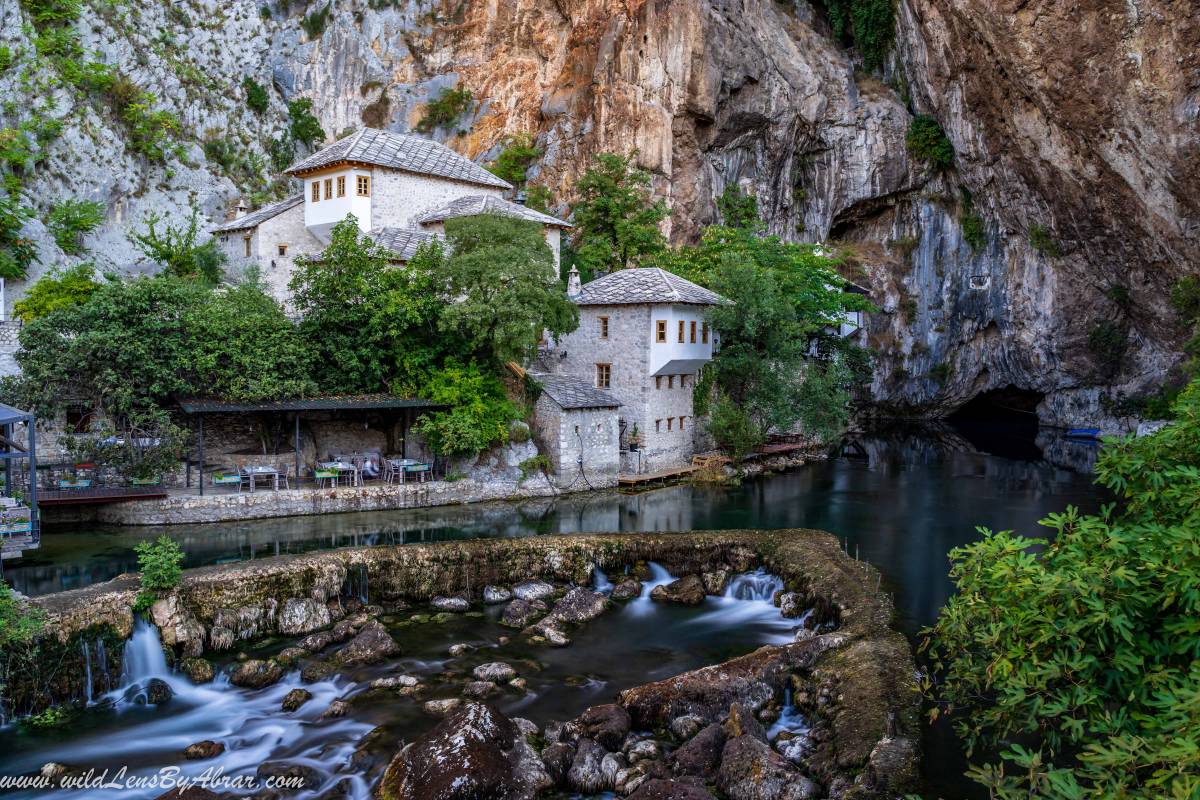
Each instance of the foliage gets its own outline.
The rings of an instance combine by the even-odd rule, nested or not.
[[[1061,256],[1061,249],[1059,245],[1048,228],[1039,224],[1035,224],[1030,227],[1029,234],[1029,241],[1031,246],[1038,252],[1048,257],[1054,258]]]
[[[319,122],[312,112],[312,100],[308,98],[299,98],[288,103],[289,123],[289,133],[293,142],[302,144],[311,149],[325,140],[326,136]]]
[[[843,42],[856,44],[863,57],[864,66],[868,71],[882,68],[894,40],[895,26],[893,0],[828,0],[827,7],[834,34]]]
[[[0,651],[14,645],[28,643],[41,631],[45,623],[45,616],[40,610],[18,599],[8,584],[0,582]]]
[[[175,588],[179,584],[182,574],[181,564],[185,556],[178,544],[166,535],[162,535],[153,541],[143,541],[133,547],[137,555],[142,589],[160,595]]]
[[[606,274],[616,269],[643,266],[648,259],[664,250],[666,241],[658,226],[667,215],[665,203],[652,197],[650,175],[633,164],[630,158],[609,153],[595,155],[594,163],[578,181],[575,188],[580,198],[573,208],[576,233],[573,243],[581,264],[596,272]]]
[[[1096,322],[1089,331],[1087,341],[1088,347],[1104,374],[1111,376],[1118,371],[1128,346],[1128,333],[1125,327],[1112,320],[1104,319]]]
[[[489,168],[492,173],[516,187],[520,187],[525,183],[527,170],[542,154],[542,150],[534,146],[532,136],[526,132],[506,137],[502,151]]]
[[[983,250],[987,243],[987,235],[983,221],[979,215],[973,212],[963,213],[959,220],[963,239],[976,252]]]
[[[200,230],[199,211],[193,206],[186,225],[177,225],[165,220],[156,212],[150,212],[144,220],[145,230],[134,234],[131,240],[135,247],[147,258],[163,267],[165,273],[184,278],[198,278],[211,284],[219,282],[223,274],[222,267],[226,260],[224,252],[219,248],[215,239],[210,239],[202,243],[197,243]]]
[[[543,213],[550,213],[550,208],[553,203],[553,197],[549,188],[543,185],[535,185],[527,187],[526,196],[525,205],[534,210]]]
[[[1189,275],[1181,278],[1172,286],[1169,296],[1169,301],[1172,307],[1183,321],[1188,323],[1200,321],[1200,277]]]
[[[906,137],[906,144],[913,157],[928,164],[939,171],[949,170],[954,164],[954,151],[951,143],[936,117],[929,115],[918,115],[911,121]]]
[[[450,359],[442,370],[434,374],[422,391],[423,397],[431,402],[448,406],[447,410],[423,414],[415,427],[435,453],[446,456],[472,456],[493,445],[507,443],[510,421],[520,418],[520,410],[506,397],[503,386],[494,375],[473,362],[464,364]]]
[[[522,461],[518,465],[521,474],[518,484],[522,483],[532,475],[537,474],[547,475],[553,471],[553,466],[549,458],[543,454],[538,454]]]
[[[32,241],[22,233],[25,222],[32,217],[32,211],[21,204],[18,197],[0,190],[0,278],[15,279],[24,278],[30,265],[37,260],[37,251]]]
[[[751,417],[748,411],[727,396],[720,396],[718,400],[712,404],[708,429],[718,447],[735,460],[740,460],[750,454],[766,440],[760,427]]]
[[[487,214],[445,221],[446,237],[451,253],[438,271],[446,281],[445,295],[457,299],[443,308],[439,326],[444,333],[461,335],[472,356],[485,364],[522,360],[531,355],[544,331],[555,337],[573,330],[578,326],[578,308],[564,296],[555,274],[553,256],[539,224],[503,215]]]
[[[295,142],[290,138],[282,137],[273,141],[268,148],[268,153],[271,165],[275,172],[281,172],[290,166],[295,156]]]
[[[182,128],[177,117],[170,111],[153,109],[159,100],[153,93],[142,91],[136,95],[135,99],[120,108],[120,117],[125,124],[129,135],[128,139],[131,149],[152,161],[164,162],[169,155],[180,156],[181,148],[172,141]]]
[[[334,228],[329,246],[317,257],[298,259],[291,283],[293,305],[302,318],[299,328],[300,337],[312,355],[315,381],[320,391],[334,393],[375,392],[384,387],[401,394],[416,393],[445,354],[457,350],[459,339],[454,333],[440,335],[437,324],[444,304],[444,278],[437,271],[446,258],[438,242],[420,249],[405,269],[389,268],[389,255],[360,232],[354,216],[349,216]]]
[[[84,249],[81,245],[81,237],[96,229],[104,222],[107,212],[107,205],[101,201],[70,199],[54,205],[48,214],[47,227],[61,250],[68,255],[79,255]]]
[[[718,209],[724,226],[732,228],[741,228],[758,230],[763,227],[759,215],[756,198],[752,195],[743,193],[737,184],[729,183],[717,200]]]
[[[39,712],[20,719],[19,723],[20,727],[37,730],[49,730],[63,727],[75,719],[76,714],[74,709],[64,706],[51,706]]]
[[[969,774],[999,798],[1186,798],[1200,793],[1200,660],[1200,586],[1194,578],[1200,571],[1200,381],[1193,381],[1174,406],[1177,421],[1153,435],[1107,442],[1097,464],[1097,482],[1116,494],[1120,503],[1088,516],[1071,507],[1040,522],[1053,532],[1053,540],[982,530],[983,540],[951,551],[951,576],[959,590],[925,634],[925,647],[942,681],[928,689],[938,704],[930,715],[951,714],[970,751],[998,746],[1009,769],[993,764],[973,767]]]
[[[1122,309],[1127,311],[1132,301],[1132,297],[1129,288],[1122,284],[1112,284],[1105,292],[1105,297]]]
[[[85,303],[95,292],[99,286],[94,277],[94,266],[87,261],[61,271],[55,270],[41,278],[27,290],[25,297],[15,303],[13,309],[14,316],[26,323],[46,316],[60,309]]]
[[[464,86],[459,86],[443,90],[438,97],[432,100],[426,105],[423,116],[416,126],[416,130],[423,133],[430,133],[440,128],[448,127],[456,123],[471,110],[473,103],[473,97],[471,91]]]
[[[249,76],[245,76],[242,85],[246,93],[246,104],[249,109],[259,114],[265,113],[269,106],[269,98],[266,89]]]
[[[945,384],[952,374],[952,366],[947,362],[940,362],[931,368],[928,373],[930,378],[940,384]]]
[[[310,40],[316,39],[321,37],[328,23],[332,10],[332,3],[328,3],[318,9],[311,12],[302,18],[300,23],[302,28]]]

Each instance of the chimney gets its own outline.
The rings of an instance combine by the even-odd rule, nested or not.
[[[522,189],[518,189],[515,193],[513,198],[513,202],[520,205],[525,205],[527,197],[526,192]]]
[[[579,270],[573,264],[568,274],[567,289],[567,296],[572,298],[578,296],[581,292],[581,283]]]
[[[243,198],[240,197],[235,208],[234,219],[238,219],[244,217],[248,212],[248,207]]]

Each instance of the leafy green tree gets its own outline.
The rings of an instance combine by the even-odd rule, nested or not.
[[[895,25],[893,0],[829,0],[827,7],[834,35],[846,43],[853,43],[862,54],[864,67],[868,70],[882,69],[895,37]]]
[[[574,330],[578,323],[578,308],[564,296],[555,272],[553,254],[545,240],[541,226],[529,221],[501,215],[487,214],[446,221],[446,236],[450,253],[442,267],[447,295],[456,299],[442,310],[439,326],[444,333],[462,335],[469,351],[483,363],[496,363],[512,360],[520,361],[532,353],[544,332],[557,336]]]
[[[416,428],[436,454],[448,456],[472,456],[495,444],[507,443],[510,423],[521,416],[520,411],[507,397],[503,386],[493,373],[472,362],[464,364],[451,358],[442,370],[435,373],[422,391],[423,397],[435,403],[448,406],[447,410],[422,415]]]
[[[246,76],[243,81],[243,88],[246,93],[246,105],[253,111],[259,114],[265,113],[269,106],[269,98],[266,89],[249,76]]]
[[[918,115],[911,121],[906,137],[906,144],[911,154],[917,159],[925,162],[939,171],[949,170],[954,165],[954,153],[953,146],[936,117],[929,115]]]
[[[131,242],[148,259],[161,265],[166,273],[183,278],[198,278],[211,284],[216,284],[221,280],[226,257],[213,238],[198,243],[200,232],[199,211],[194,205],[186,224],[178,225],[169,222],[156,212],[150,212],[144,220],[145,230],[133,234]]]
[[[45,316],[57,310],[87,302],[99,286],[95,279],[94,265],[89,262],[84,262],[61,271],[55,270],[39,279],[27,292],[25,297],[15,303],[13,309],[14,316],[26,323]]]
[[[47,218],[47,227],[61,250],[68,255],[79,255],[84,249],[81,244],[81,238],[99,227],[105,221],[107,206],[101,201],[69,199],[52,206]]]
[[[578,181],[575,188],[580,198],[573,208],[576,231],[574,247],[581,262],[595,272],[605,274],[623,268],[643,266],[645,262],[665,249],[666,241],[658,226],[667,216],[666,204],[652,197],[650,175],[633,164],[630,158],[609,153],[595,155],[594,163]]]
[[[293,141],[311,149],[325,140],[326,136],[318,120],[312,112],[312,100],[308,98],[299,98],[288,103],[289,123],[289,133]]]
[[[0,652],[15,645],[28,643],[45,627],[45,617],[41,611],[18,599],[8,584],[0,582]]]
[[[534,185],[528,187],[526,193],[526,206],[536,211],[543,213],[550,213],[549,209],[554,202],[552,194],[549,188],[543,185]]]
[[[718,209],[724,226],[732,228],[739,228],[759,230],[763,227],[758,210],[757,201],[754,196],[744,193],[736,183],[729,183],[717,200]]]
[[[37,252],[32,240],[23,233],[25,222],[32,217],[32,211],[21,203],[19,196],[0,189],[0,277],[10,279],[23,279],[27,273],[29,266],[37,260]]]
[[[423,133],[430,133],[439,128],[447,127],[456,123],[466,114],[470,111],[473,104],[473,97],[471,91],[462,85],[454,88],[445,89],[433,100],[427,104],[422,118],[416,125],[416,131]]]
[[[141,585],[142,589],[135,605],[136,610],[145,610],[157,599],[176,587],[181,580],[184,555],[178,544],[166,535],[161,535],[156,540],[140,542],[133,547],[138,558]]]
[[[1083,798],[1191,798],[1200,793],[1200,565],[1200,381],[1193,381],[1174,405],[1176,422],[1153,435],[1106,442],[1097,465],[1097,482],[1116,494],[1118,502],[1091,516],[1071,507],[1040,522],[1054,533],[1052,540],[981,529],[983,540],[950,551],[956,591],[923,642],[939,680],[926,687],[935,703],[930,716],[950,714],[971,755],[981,748],[999,749],[1001,762],[974,766],[968,774],[1000,799],[1036,797],[1063,800]]]
[[[527,132],[506,137],[501,153],[488,169],[496,176],[518,188],[524,185],[528,168],[542,155],[542,151],[533,144],[533,137]]]

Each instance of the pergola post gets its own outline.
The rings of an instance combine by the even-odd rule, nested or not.
[[[200,496],[204,495],[203,469],[204,467],[204,414],[199,414],[198,435],[198,470],[199,474]]]
[[[31,530],[33,534],[34,541],[40,542],[40,523],[37,502],[37,479],[35,417],[31,414],[27,417],[28,445],[30,480],[29,503],[31,518]]]
[[[295,472],[295,479],[297,488],[299,488],[301,479],[300,472],[300,448],[301,444],[300,435],[300,413],[297,411],[294,416],[294,450]]]

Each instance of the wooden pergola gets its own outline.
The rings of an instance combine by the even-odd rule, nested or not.
[[[5,480],[5,495],[13,497],[15,473],[14,463],[25,459],[29,463],[22,468],[28,470],[28,493],[25,499],[29,512],[28,531],[8,531],[6,522],[0,545],[0,558],[19,556],[21,551],[38,547],[40,540],[40,529],[38,507],[35,414],[0,403],[0,457],[3,461]],[[14,427],[24,424],[25,442],[18,441],[14,436]]]

